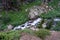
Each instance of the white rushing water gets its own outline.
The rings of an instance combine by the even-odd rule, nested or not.
[[[19,29],[24,30],[26,28],[28,28],[32,26],[36,27],[42,20],[42,18],[38,18],[32,21],[31,20],[26,22],[27,23],[25,23],[21,25],[16,26],[13,30],[21,30]],[[60,21],[60,18],[55,18],[53,19],[55,22]],[[46,26],[46,24],[41,25],[45,28]]]
[[[60,18],[55,18],[54,21],[60,21]]]
[[[32,26],[37,26],[42,20],[42,18],[38,18],[32,22],[29,21],[24,24],[18,26],[13,29],[14,30],[20,29],[25,30],[23,29],[28,28]]]

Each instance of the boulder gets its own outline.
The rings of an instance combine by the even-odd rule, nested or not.
[[[7,26],[8,30],[10,30],[14,27],[10,24],[8,25]]]
[[[48,27],[47,26],[46,23],[43,23],[42,26],[44,28]]]
[[[45,8],[41,9],[39,6],[35,6],[29,9],[29,13],[28,17],[31,19],[35,19],[36,18],[42,13],[44,13],[43,9]]]
[[[42,5],[44,6],[34,6],[28,9],[29,11],[29,15],[27,16],[31,19],[35,19],[41,15],[42,13],[46,13],[50,10],[52,9],[52,8],[46,5]],[[27,9],[26,10],[27,12]]]

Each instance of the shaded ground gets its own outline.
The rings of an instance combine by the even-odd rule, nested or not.
[[[52,31],[50,36],[46,37],[46,39],[44,40],[60,40],[60,32]]]
[[[48,36],[44,39],[47,40],[60,40],[60,32],[52,31],[50,36]],[[25,34],[23,33],[21,38],[19,39],[22,40],[43,40],[41,39],[40,38],[29,34]]]
[[[29,34],[23,34],[21,38],[19,39],[22,40],[42,40],[40,38]]]

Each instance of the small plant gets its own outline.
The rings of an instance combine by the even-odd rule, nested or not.
[[[12,31],[8,32],[0,32],[0,40],[19,40],[20,36],[20,31]]]
[[[36,35],[41,38],[43,39],[47,36],[51,34],[50,33],[48,30],[44,29],[40,29],[39,31],[36,31]]]
[[[35,35],[35,31],[28,29],[22,30],[23,33],[27,33],[33,35]]]

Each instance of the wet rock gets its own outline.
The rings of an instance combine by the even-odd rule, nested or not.
[[[42,26],[44,29],[47,27],[46,23],[43,23]]]

